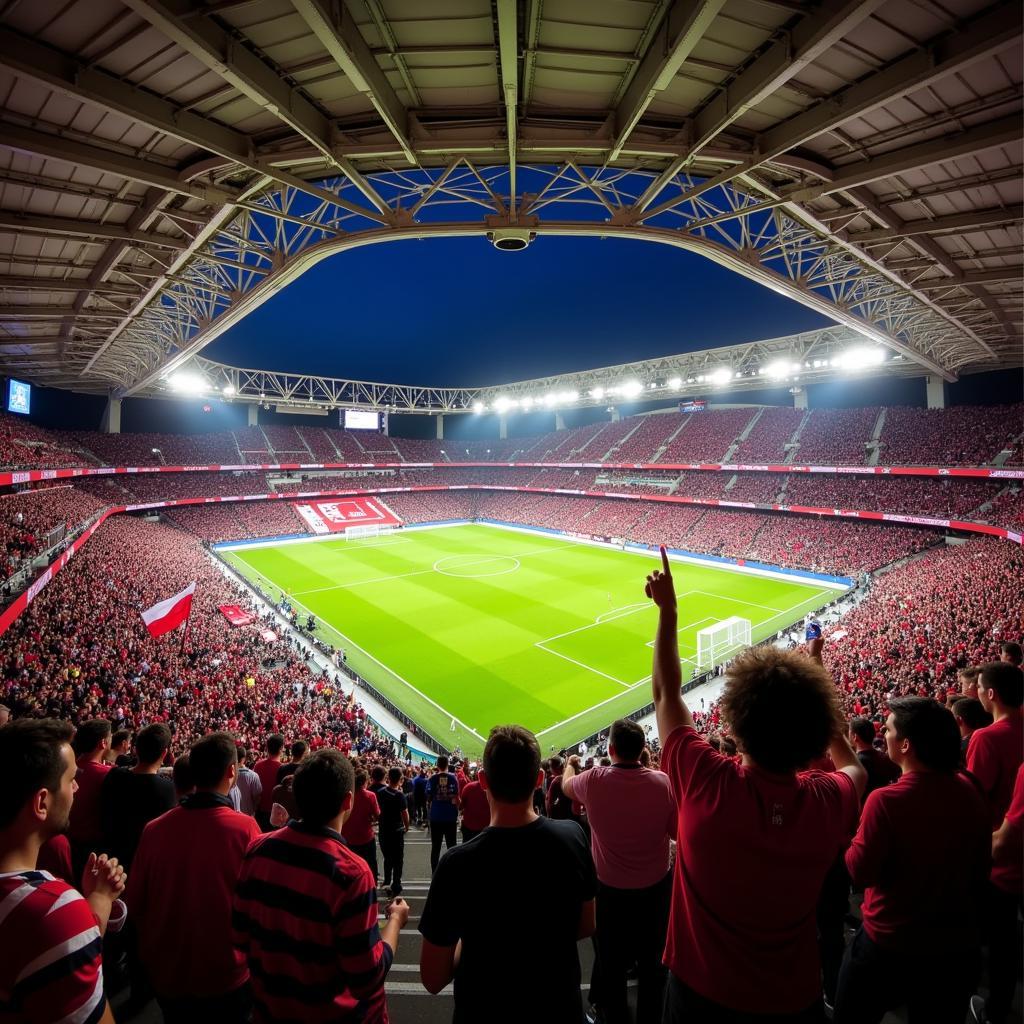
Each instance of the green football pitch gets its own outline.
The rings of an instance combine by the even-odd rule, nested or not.
[[[515,722],[534,730],[545,752],[572,744],[650,702],[650,676],[656,611],[643,594],[644,576],[659,564],[656,554],[597,547],[565,539],[476,524],[403,531],[357,540],[340,539],[221,550],[227,563],[276,597],[280,589],[319,620],[321,636],[346,650],[349,664],[440,742],[478,755],[492,725]],[[679,639],[685,679],[695,666],[698,630],[735,615],[750,620],[755,643],[834,599],[837,590],[678,562],[674,572],[679,603]]]

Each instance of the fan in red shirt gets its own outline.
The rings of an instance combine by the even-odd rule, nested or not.
[[[360,769],[355,772],[352,810],[345,820],[341,830],[342,835],[352,852],[366,861],[373,874],[374,884],[378,881],[378,866],[374,827],[380,816],[380,809],[377,795],[366,788],[367,778],[366,770]]]
[[[979,996],[973,997],[971,1006],[975,1019],[982,1022],[1000,1022],[1008,1017],[1017,983],[1017,967],[1024,957],[1021,945],[1021,934],[1017,924],[1017,910],[1024,887],[1024,766],[1018,768],[1011,804],[1001,826],[992,836],[992,867],[988,906],[989,952],[989,995],[987,1000]]]
[[[868,795],[860,827],[844,858],[853,884],[865,887],[861,928],[846,950],[839,979],[834,1018],[837,1024],[878,1024],[888,1010],[907,1004],[910,1020],[941,1024],[961,1024],[978,971],[982,905],[991,854],[987,806],[974,781],[959,773],[960,734],[952,713],[931,698],[909,697],[891,700],[886,729],[887,753],[902,772],[899,780]]]
[[[666,1023],[770,1018],[774,1024],[804,1024],[821,1019],[823,1001],[814,912],[823,880],[855,828],[866,773],[848,743],[834,684],[821,665],[807,656],[770,647],[750,649],[732,662],[720,706],[742,753],[738,762],[719,754],[697,733],[682,694],[675,590],[667,554],[662,547],[662,569],[647,577],[646,592],[659,608],[652,685],[662,752],[661,767],[670,777],[678,809],[678,842],[665,961],[669,969],[664,1018]],[[837,771],[830,773],[798,770],[828,750]]]
[[[468,842],[490,825],[490,806],[485,792],[476,778],[466,783],[465,787],[460,789],[460,799],[462,815],[462,829],[463,843]]]
[[[248,1021],[251,1003],[246,963],[232,945],[231,910],[235,884],[248,844],[261,833],[254,819],[233,809],[228,794],[237,776],[237,745],[231,734],[217,731],[194,743],[189,753],[189,766],[197,790],[180,805],[146,825],[133,862],[127,895],[138,938],[139,959],[157,996],[166,1024],[193,1024],[200,1020],[216,1020],[224,1024],[243,1024]]]
[[[270,815],[273,803],[273,790],[277,783],[277,775],[282,764],[281,753],[284,747],[284,737],[279,734],[273,734],[267,737],[265,745],[267,756],[257,761],[253,769],[259,777],[262,787],[259,805],[256,814],[256,819],[262,830],[267,832],[270,828]]]
[[[51,719],[23,719],[0,728],[0,775],[5,781],[0,790],[0,911],[5,939],[0,964],[0,1018],[30,1024],[72,1020],[84,1024],[113,1024],[113,1017],[105,999],[102,966],[102,939],[116,899],[124,887],[124,874],[116,859],[93,855],[88,861],[81,892],[37,866],[40,849],[66,830],[74,798],[77,768],[70,743],[73,731],[71,724]]]
[[[103,783],[112,766],[103,762],[110,747],[112,732],[110,723],[102,718],[82,722],[77,728],[73,742],[78,770],[76,776],[77,792],[70,819],[69,835],[72,851],[72,863],[75,877],[79,877],[89,854],[102,852],[103,836],[100,813],[100,794]]]
[[[988,798],[993,831],[999,828],[1010,804],[1017,770],[1024,759],[1024,718],[1021,713],[1024,702],[1024,673],[1014,665],[1003,661],[983,664],[978,679],[978,698],[986,711],[993,716],[993,724],[977,730],[972,734],[967,754],[967,768],[975,777]]]

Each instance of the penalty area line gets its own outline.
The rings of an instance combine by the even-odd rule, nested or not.
[[[325,623],[336,635],[340,637],[351,647],[357,650],[425,701],[466,730],[482,742],[486,744],[486,738],[467,724],[444,708],[408,681],[331,623],[325,621],[321,616],[320,621]],[[262,573],[240,558],[240,560],[253,572],[273,588],[281,589]],[[313,614],[309,608],[299,601],[294,601],[297,605],[309,614]],[[233,571],[240,572],[237,568],[232,566]]]

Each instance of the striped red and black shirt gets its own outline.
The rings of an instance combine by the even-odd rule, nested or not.
[[[11,941],[3,941],[0,959],[0,1023],[93,1024],[101,1019],[106,1008],[101,965],[102,936],[91,907],[78,891],[44,871],[28,871],[0,875],[0,932]]]
[[[254,1003],[254,1021],[281,1024],[329,1024],[356,1022],[363,1024],[388,1024],[384,984],[394,953],[379,935],[376,890],[373,875],[365,861],[351,852],[341,835],[329,829],[312,828],[294,820],[284,828],[257,838],[249,847],[239,875],[233,911],[234,942],[247,958]]]

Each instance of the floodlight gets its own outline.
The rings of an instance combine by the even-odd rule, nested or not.
[[[480,401],[476,401],[473,405],[473,412],[478,414],[483,412],[485,408],[484,403]]]
[[[590,392],[590,397],[598,401],[602,400],[605,393],[603,387],[594,387]]]
[[[880,347],[873,348],[865,347],[850,349],[839,355],[832,363],[848,371],[854,371],[881,364],[885,359],[885,351]]]
[[[623,384],[621,390],[623,395],[627,397],[634,397],[640,394],[643,390],[643,385],[638,381],[630,381]]]
[[[198,394],[205,390],[207,386],[205,379],[197,374],[186,372],[175,373],[167,382],[173,390],[186,393]]]
[[[727,384],[732,378],[732,371],[728,368],[723,367],[712,372],[708,378],[712,383],[719,384]]]
[[[229,384],[230,385],[225,385],[222,389],[222,393],[226,396],[231,396],[235,394],[235,390],[234,386]]]
[[[674,390],[679,390],[682,386],[682,379],[679,377],[671,377],[667,383],[667,387]]]
[[[569,390],[564,392],[562,396],[563,401],[569,403],[577,401],[579,398],[579,392],[575,390]]]
[[[495,400],[494,405],[495,410],[499,413],[505,413],[514,403],[511,399],[506,396],[500,396]]]
[[[552,392],[545,395],[543,399],[544,404],[549,407],[555,404],[559,399],[557,393]]]
[[[761,368],[759,372],[774,379],[781,379],[787,376],[790,371],[790,366],[785,360],[776,360],[766,366]]]

